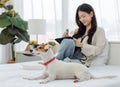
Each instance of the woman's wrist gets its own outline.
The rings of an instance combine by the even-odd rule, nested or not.
[[[75,45],[78,47],[82,47],[84,45],[80,42],[81,43]]]

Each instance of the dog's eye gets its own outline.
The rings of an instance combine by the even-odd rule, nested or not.
[[[43,50],[46,52],[49,50],[47,49]]]
[[[39,47],[39,49],[42,49],[42,47]]]

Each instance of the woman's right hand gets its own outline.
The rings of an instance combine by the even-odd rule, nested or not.
[[[80,47],[84,46],[83,45],[78,39],[74,38],[73,39],[75,43],[75,46]]]
[[[68,32],[64,32],[62,36],[63,37],[68,37],[69,36]]]

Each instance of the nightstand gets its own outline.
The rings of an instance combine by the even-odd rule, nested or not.
[[[32,61],[36,61],[39,60],[37,61],[41,60],[41,58],[37,56],[33,55],[29,52],[28,51],[24,51],[22,52],[16,52],[16,59],[15,61],[16,63],[21,62],[25,62]]]

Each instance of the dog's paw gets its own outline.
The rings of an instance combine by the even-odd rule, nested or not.
[[[76,83],[79,82],[79,81],[80,80],[76,79],[72,82]]]
[[[48,81],[42,80],[41,79],[40,84],[46,84],[47,82]]]

